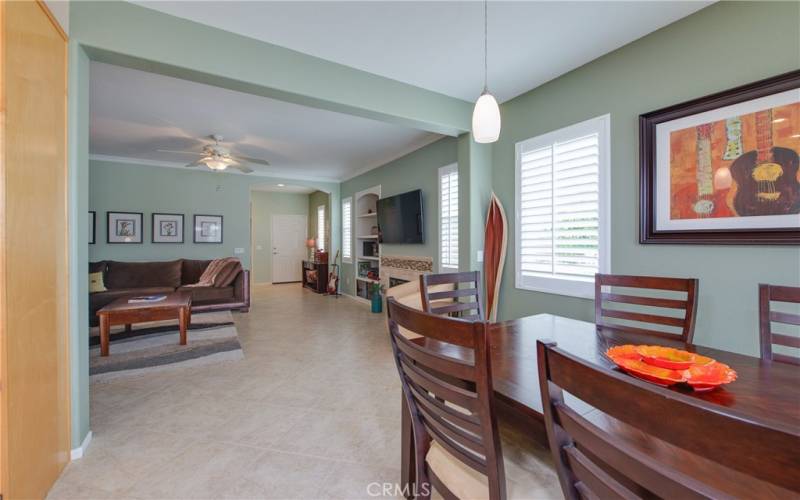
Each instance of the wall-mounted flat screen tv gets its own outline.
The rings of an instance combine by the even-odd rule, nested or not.
[[[385,198],[379,199],[377,205],[377,213],[379,232],[379,239],[380,243],[397,244],[419,244],[424,243],[422,194],[421,189]]]

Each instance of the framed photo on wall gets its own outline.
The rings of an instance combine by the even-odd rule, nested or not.
[[[795,71],[716,94],[648,113],[640,116],[640,243],[733,244],[800,244],[800,71]]]
[[[196,215],[194,217],[194,243],[223,243],[223,217],[220,215]]]
[[[152,213],[152,243],[184,243],[184,214]]]
[[[143,243],[142,232],[143,213],[134,212],[107,212],[107,243],[112,244],[139,244]]]
[[[96,240],[96,211],[88,211],[89,232],[88,230],[89,238],[89,244],[95,244]]]

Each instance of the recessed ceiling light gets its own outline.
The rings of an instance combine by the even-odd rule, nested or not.
[[[285,187],[285,184],[280,183],[276,185],[279,187]]]
[[[773,120],[773,123],[780,123],[786,121],[786,118],[778,118]]]

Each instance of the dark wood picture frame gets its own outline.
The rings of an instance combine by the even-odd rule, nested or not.
[[[97,220],[96,215],[96,211],[89,211],[91,218],[91,231],[89,237],[90,238],[88,243],[91,245],[96,244],[96,228],[97,230],[96,224]]]
[[[183,244],[185,241],[185,218],[184,214],[168,213],[151,213],[151,242],[154,244]],[[156,222],[156,216],[172,216],[181,219],[180,236],[180,241],[156,241],[156,231],[157,227]]]
[[[193,235],[193,243],[198,244],[222,244],[223,242],[224,228],[223,215],[203,214],[194,214],[193,219],[193,225],[192,229]],[[213,217],[219,219],[219,225],[220,229],[219,234],[219,241],[198,241],[197,238],[198,233],[197,228],[197,217]]]
[[[656,128],[658,124],[771,95],[800,87],[800,70],[798,70],[745,85],[640,115],[639,122],[640,197],[639,238],[640,244],[703,244],[742,245],[765,244],[800,245],[800,229],[794,228],[683,230],[657,230],[655,222],[656,192]]]
[[[142,212],[130,212],[108,211],[107,213],[106,236],[106,240],[107,244],[143,244],[144,218]],[[138,241],[111,241],[112,230],[111,229],[111,222],[112,214],[128,215],[139,216],[140,226]]]

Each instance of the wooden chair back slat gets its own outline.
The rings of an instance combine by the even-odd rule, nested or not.
[[[410,340],[405,337],[401,337],[398,341],[398,349],[406,356],[424,366],[435,366],[440,372],[443,371],[458,379],[470,381],[474,382],[475,373],[473,365],[467,363],[462,360],[444,356],[428,349],[421,345]]]
[[[617,310],[601,308],[601,313],[604,317],[608,317],[648,323],[660,324],[669,326],[682,327],[684,322],[684,318],[662,316],[658,315]]]
[[[481,430],[480,422],[474,416],[452,408],[443,404],[438,400],[430,396],[427,392],[420,390],[417,386],[412,383],[409,388],[420,405],[435,413],[444,419],[465,430],[474,434],[480,434]]]
[[[434,314],[455,316],[472,321],[484,321],[480,288],[480,273],[477,271],[465,272],[430,274],[420,275],[420,289],[423,311]],[[436,285],[453,285],[453,290],[445,291],[430,291],[429,288]],[[434,302],[450,299],[453,303],[442,306]],[[460,300],[458,299],[471,298],[471,300]]]
[[[680,498],[685,499],[715,497],[719,493],[693,479],[665,468],[657,461],[613,437],[576,413],[576,412],[564,404],[553,403],[555,420],[577,443],[591,451],[593,455],[616,470],[629,471],[629,475],[636,478],[636,482],[647,490],[652,492],[663,498]],[[705,493],[698,496],[698,490]]]
[[[800,365],[800,355],[791,355],[784,353],[774,353],[772,345],[776,344],[781,346],[800,349],[800,337],[795,337],[773,331],[772,322],[796,326],[800,325],[800,314],[776,311],[772,311],[772,302],[778,302],[800,304],[800,287],[795,287],[759,284],[759,314],[760,350],[762,359]]]
[[[800,325],[800,315],[791,313],[777,312],[774,311],[770,313],[770,321],[775,322],[794,325]]]
[[[463,288],[465,289],[458,289],[442,291],[434,292],[429,292],[428,295],[429,301],[432,301],[450,298],[455,298],[473,296],[475,295],[475,290],[469,289]]]
[[[690,343],[693,337],[697,304],[698,280],[681,278],[595,274],[595,322],[598,327],[612,328],[631,332],[681,340]],[[623,293],[603,291],[603,287],[619,287],[685,293],[685,299],[640,296]],[[638,312],[607,307],[613,304],[638,305],[653,308],[683,310],[683,317],[671,316],[646,312]],[[650,325],[659,325],[673,328],[680,331],[666,331],[662,329],[648,328],[639,324]],[[613,320],[631,321],[638,324],[633,325],[618,322]]]
[[[474,412],[478,407],[477,398],[476,394],[451,384],[443,379],[438,379],[432,374],[408,362],[401,357],[400,362],[406,377],[414,384],[423,390],[447,401],[451,401],[461,407]]]
[[[778,427],[731,413],[726,413],[719,407],[677,392],[655,386],[618,372],[596,366],[559,349],[554,345],[540,342],[537,346],[538,364],[546,427],[564,492],[570,498],[575,498],[575,486],[560,449],[576,442],[579,448],[586,447],[592,454],[615,463],[619,468],[615,470],[646,489],[653,487],[652,480],[640,474],[644,467],[672,482],[679,482],[695,496],[713,496],[705,485],[689,479],[678,479],[684,474],[665,463],[654,464],[643,460],[619,443],[609,443],[617,450],[607,450],[576,432],[573,423],[561,418],[566,414],[558,411],[564,405],[563,392],[567,392],[614,419],[636,429],[650,439],[654,438],[742,473],[793,491],[800,491],[800,475],[786,472],[800,469],[800,435],[795,428]],[[624,453],[641,465],[633,469],[612,454]],[[596,441],[604,439],[594,426],[582,425],[584,431],[594,433]]]
[[[387,308],[390,338],[412,424],[416,465],[417,491],[424,491],[423,485],[432,483],[445,498],[452,498],[452,494],[433,473],[425,459],[433,441],[454,458],[487,477],[488,497],[493,500],[505,499],[505,477],[494,405],[489,356],[488,324],[480,321],[474,322],[432,314],[405,306],[390,297],[387,301]],[[411,340],[400,333],[401,329],[422,336]],[[436,353],[424,346],[429,343],[438,347]],[[448,348],[458,352],[453,357],[447,356]]]
[[[443,315],[458,312],[462,312],[469,311],[473,310],[478,307],[478,304],[474,302],[457,302],[446,306],[436,307],[430,307],[430,312],[433,314]]]
[[[567,462],[577,481],[584,486],[590,493],[589,497],[606,500],[618,499],[629,500],[638,500],[640,498],[617,481],[595,464],[585,455],[574,446],[567,446],[563,450],[566,455]]]
[[[686,309],[688,303],[684,300],[666,299],[627,295],[603,292],[601,295],[604,301],[657,307],[677,309]]]

